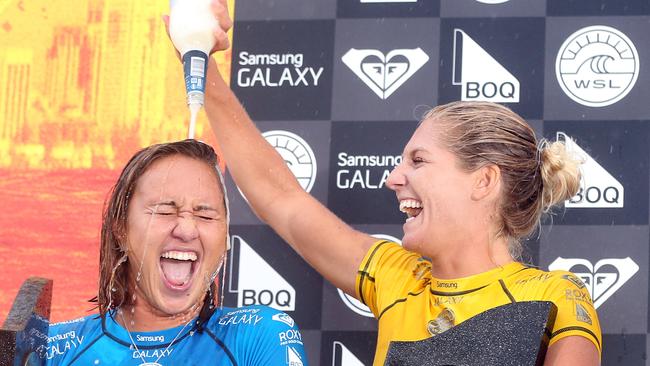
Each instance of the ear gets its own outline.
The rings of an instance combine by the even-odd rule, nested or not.
[[[499,192],[500,186],[500,177],[501,179],[500,169],[497,165],[491,164],[480,168],[473,173],[475,179],[471,197],[474,201],[479,201],[492,196]]]

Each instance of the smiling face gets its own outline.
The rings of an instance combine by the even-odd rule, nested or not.
[[[143,298],[153,308],[165,314],[177,314],[185,311],[202,300],[213,273],[218,267],[225,253],[226,228],[226,215],[221,187],[214,169],[204,162],[181,155],[173,155],[156,160],[138,180],[128,206],[126,234],[129,257],[129,274],[130,282],[136,281],[137,307]]]
[[[387,181],[387,186],[396,192],[400,210],[408,215],[403,227],[404,235],[402,242],[405,248],[432,257],[452,243],[462,241],[468,230],[475,213],[475,203],[471,198],[475,177],[473,173],[462,170],[456,157],[440,145],[436,138],[437,134],[435,120],[429,119],[421,123],[404,149],[402,162],[393,170]]]

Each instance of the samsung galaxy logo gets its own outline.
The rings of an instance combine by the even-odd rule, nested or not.
[[[163,335],[151,336],[136,335],[136,340],[139,342],[161,342],[161,343],[165,342],[165,339]]]
[[[289,86],[293,87],[300,86],[318,86],[319,80],[324,70],[324,67],[304,67],[304,55],[300,53],[270,54],[253,54],[245,51],[241,51],[238,56],[238,64],[245,67],[241,67],[237,72],[237,85],[240,87],[274,87]]]
[[[382,155],[350,155],[345,152],[340,152],[337,157],[338,159],[338,166],[345,167],[374,166],[381,166],[392,167],[396,166],[400,164],[402,160],[402,156]]]
[[[387,167],[383,170],[371,169],[339,169],[336,174],[337,188],[342,189],[351,189],[355,188],[372,189],[379,189],[383,187],[393,168],[403,161],[401,156],[385,155],[350,155],[345,152],[340,152],[337,156],[337,165],[340,167],[351,167],[355,168],[374,167]]]

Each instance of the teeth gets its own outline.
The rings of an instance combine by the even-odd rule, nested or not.
[[[415,200],[409,199],[405,200],[400,201],[399,207],[400,211],[406,213],[406,208],[422,208],[422,206],[421,202]]]
[[[162,253],[161,257],[163,258],[179,260],[186,261],[196,261],[198,257],[197,257],[196,253],[192,252],[171,251],[167,251],[167,252]]]

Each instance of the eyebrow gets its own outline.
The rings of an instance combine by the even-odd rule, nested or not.
[[[218,210],[206,204],[199,204],[192,209],[195,211],[213,211],[218,212]]]
[[[195,211],[211,211],[218,212],[218,210],[207,204],[199,204],[195,206],[194,206],[192,210]],[[154,203],[153,206],[170,206],[177,209],[179,208],[178,204],[175,201],[171,200],[170,201],[166,201],[158,202]]]

